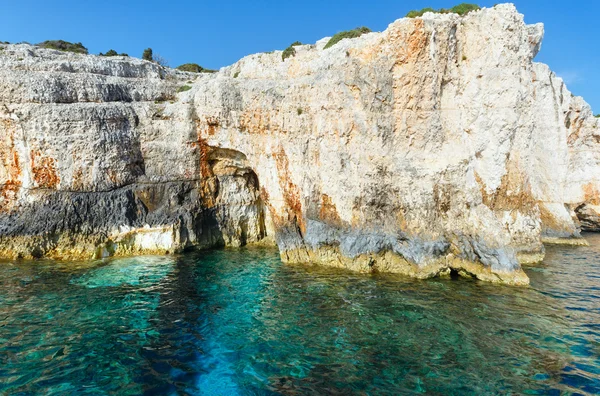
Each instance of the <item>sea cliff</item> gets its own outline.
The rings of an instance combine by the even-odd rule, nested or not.
[[[239,246],[254,243],[278,244],[283,261],[321,264],[368,272],[395,272],[425,278],[452,272],[494,282],[528,284],[520,263],[542,260],[545,243],[585,244],[580,229],[595,231],[600,228],[600,127],[588,104],[568,91],[563,81],[545,65],[532,61],[542,46],[543,25],[527,25],[513,5],[505,4],[460,15],[427,13],[421,17],[398,19],[382,32],[344,40],[325,50],[328,39],[295,47],[295,55],[283,60],[281,51],[251,55],[215,73],[187,73],[129,57],[105,57],[69,53],[22,44],[0,46],[0,256],[8,258],[48,257],[73,260],[138,254],[178,252],[190,247]]]

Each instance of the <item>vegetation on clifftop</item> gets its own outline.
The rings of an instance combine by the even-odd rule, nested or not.
[[[60,40],[48,40],[41,43],[35,45],[44,48],[53,49],[62,51],[69,52],[84,54],[88,54],[88,49],[81,44],[80,42],[76,43],[71,43],[66,41]]]
[[[111,57],[114,56],[129,56],[128,54],[124,53],[118,54],[115,50],[111,49],[105,53],[99,53],[99,56]]]
[[[217,71],[211,69],[207,69],[195,63],[187,63],[176,67],[176,69],[187,72],[200,73],[213,73]]]
[[[454,13],[462,16],[467,14],[472,11],[479,10],[481,7],[475,4],[466,3],[462,3],[449,9],[444,9],[444,8],[437,10],[428,7],[420,10],[413,10],[407,13],[405,17],[412,18],[423,16],[427,12],[448,14],[446,13]]]
[[[284,60],[288,58],[296,55],[296,51],[294,47],[302,45],[302,43],[298,41],[297,41],[293,43],[290,46],[284,50],[282,54],[282,60]]]
[[[427,12],[440,13],[454,13],[462,16],[467,14],[472,11],[481,9],[478,5],[469,3],[462,3],[449,9],[440,9],[426,8],[419,10],[414,10],[407,13],[406,17],[413,18],[421,16]],[[88,54],[88,49],[80,43],[72,43],[62,40],[49,40],[35,45],[44,48],[53,49],[63,51],[84,54]],[[372,31],[368,27],[363,26],[350,30],[337,33],[330,39],[324,47],[324,49],[330,48],[341,41],[346,38],[356,38]],[[152,48],[146,48],[143,52],[142,59],[159,64],[164,67],[169,67],[168,62],[158,54],[154,54]],[[216,70],[207,69],[195,63],[187,63],[176,67],[176,69],[187,72],[200,73],[214,73]],[[282,60],[295,56],[296,52],[295,46],[303,45],[298,41],[293,43],[282,52]],[[125,53],[118,54],[115,50],[111,49],[105,53],[99,53],[99,56],[109,57],[116,56],[130,56]],[[238,71],[233,78],[240,76]],[[462,60],[467,60],[464,56]],[[9,44],[7,41],[3,44]],[[0,44],[4,43],[0,40]],[[596,117],[600,118],[598,114]]]
[[[153,62],[163,67],[169,67],[168,61],[164,58],[158,54],[154,54],[152,48],[148,48],[143,51],[142,58],[143,60],[147,60],[148,61]]]
[[[341,32],[334,35],[325,46],[324,49],[329,48],[336,44],[340,41],[346,38],[355,38],[359,37],[364,34],[372,32],[368,27],[358,27],[358,28],[348,31]]]
[[[142,60],[152,61],[153,59],[153,50],[150,48],[148,48],[143,51]]]
[[[103,53],[99,53],[99,56],[109,56],[107,57],[113,56],[117,56],[118,54],[115,50],[111,49],[104,54]]]

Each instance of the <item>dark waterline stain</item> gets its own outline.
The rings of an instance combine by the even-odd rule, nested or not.
[[[176,257],[145,257],[72,264],[45,262],[0,263],[0,393],[49,394],[96,393],[141,394],[286,394],[511,394],[600,393],[600,236],[587,235],[592,247],[551,247],[543,264],[525,268],[532,281],[529,288],[505,287],[462,278],[415,280],[388,274],[361,275],[339,270],[281,264],[274,249],[245,249],[191,253]]]

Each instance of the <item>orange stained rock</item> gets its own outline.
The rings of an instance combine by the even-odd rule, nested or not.
[[[4,170],[4,180],[0,180],[0,212],[6,212],[11,210],[14,206],[17,196],[22,184],[20,179],[21,175],[21,168],[19,156],[14,143],[14,135],[15,129],[12,120],[2,119],[0,126],[0,130],[4,138],[0,138],[0,155],[1,165]]]
[[[344,223],[337,211],[336,206],[331,199],[327,194],[321,194],[321,205],[319,215],[320,219],[332,225],[336,226],[340,226]]]
[[[196,131],[197,139],[196,141],[188,142],[189,145],[194,146],[198,148],[200,174],[203,179],[208,178],[213,176],[212,170],[211,170],[208,157],[208,153],[209,147],[205,139],[202,135],[203,129],[203,123],[199,120],[195,120]]]
[[[54,158],[42,155],[40,151],[33,150],[30,152],[31,160],[31,169],[34,182],[40,187],[53,189],[57,187],[60,182],[60,178],[57,172]]]
[[[21,173],[20,162],[18,153],[16,150],[14,142],[14,134],[15,130],[12,121],[4,119],[6,120],[2,120],[2,130],[4,130],[4,139],[0,140],[0,151],[2,164],[7,173],[7,181],[15,183],[19,180]]]
[[[218,118],[213,116],[210,116],[206,118],[207,130],[208,135],[211,136],[215,135],[216,131],[220,124]]]
[[[0,212],[7,212],[11,210],[14,206],[21,184],[20,182],[14,182],[10,181],[0,186]]]
[[[413,21],[414,29],[410,34],[407,41],[408,48],[407,57],[413,60],[418,57],[427,46],[428,41],[429,37],[424,28],[424,21],[421,19],[416,19]]]
[[[306,230],[306,226],[302,212],[302,206],[298,187],[293,183],[289,167],[289,160],[282,146],[277,153],[274,153],[279,182],[283,197],[287,206],[288,221],[294,222],[295,221],[300,228],[301,232],[304,234]]]
[[[534,209],[538,205],[532,194],[530,185],[527,176],[519,169],[517,164],[510,161],[507,165],[507,173],[502,177],[500,186],[492,193],[487,193],[484,182],[476,172],[475,176],[476,180],[479,184],[484,204],[493,210],[518,210],[525,213]]]
[[[266,111],[259,108],[249,107],[248,110],[244,111],[239,118],[240,126],[240,130],[253,134],[265,134],[269,132],[276,132],[280,130],[277,123],[273,121],[272,117],[269,111]]]
[[[592,182],[589,183],[583,186],[584,197],[584,201],[592,205],[600,205],[600,192],[599,192],[596,184]]]
[[[573,145],[580,138],[580,134],[582,129],[584,125],[584,119],[580,117],[579,112],[575,112],[574,118],[569,121],[568,129],[569,127],[569,132],[567,141],[569,145]]]

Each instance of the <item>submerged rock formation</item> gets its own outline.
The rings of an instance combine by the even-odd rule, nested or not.
[[[139,59],[71,54],[23,45],[6,45],[0,52],[0,255],[7,257],[48,257],[71,259],[179,251],[188,248],[276,241],[284,261],[317,263],[356,270],[397,272],[423,278],[454,271],[488,281],[524,284],[529,282],[518,262],[538,261],[544,256],[543,242],[582,243],[579,219],[587,231],[600,227],[600,127],[586,102],[570,94],[563,82],[544,65],[533,62],[543,37],[543,25],[526,25],[512,4],[460,15],[428,13],[419,18],[397,20],[382,33],[371,33],[324,48],[327,40],[296,47],[296,55],[282,62],[281,52],[251,55],[217,73],[198,75],[172,70]],[[185,83],[192,89],[177,93]]]

